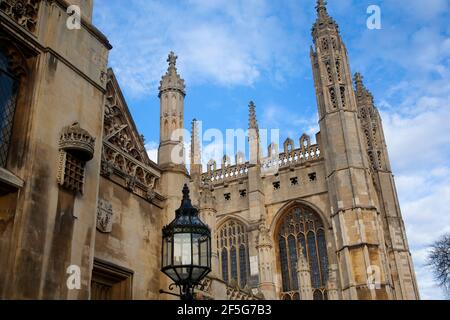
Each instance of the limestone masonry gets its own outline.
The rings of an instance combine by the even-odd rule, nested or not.
[[[310,54],[317,100],[320,129],[313,145],[308,135],[286,140],[281,147],[273,144],[268,147],[269,157],[263,157],[255,103],[249,102],[249,160],[240,152],[234,161],[225,155],[221,164],[210,161],[205,172],[202,165],[201,152],[198,121],[193,121],[190,154],[190,172],[172,156],[177,153],[184,157],[182,143],[187,138],[173,133],[186,127],[184,116],[186,86],[176,67],[177,57],[173,52],[168,55],[168,67],[159,87],[160,109],[160,140],[158,164],[150,160],[113,71],[107,68],[110,45],[105,36],[91,24],[93,0],[0,0],[0,299],[171,299],[158,291],[170,287],[169,279],[160,272],[162,227],[170,222],[181,202],[183,185],[189,183],[193,204],[200,210],[201,218],[212,230],[212,272],[196,292],[197,299],[251,300],[256,299],[312,300],[371,299],[420,299],[379,112],[361,74],[351,74],[348,55],[337,24],[328,14],[325,1],[317,1],[317,19],[312,30],[313,43]],[[67,7],[73,3],[82,9],[81,30],[67,29]],[[80,276],[80,287],[73,290],[67,281],[71,275]]]

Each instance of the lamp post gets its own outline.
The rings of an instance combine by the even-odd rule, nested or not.
[[[163,228],[162,233],[162,266],[161,271],[169,277],[174,283],[169,286],[169,291],[175,286],[179,287],[180,294],[176,294],[160,290],[160,293],[164,293],[177,296],[184,300],[193,300],[194,289],[211,271],[211,232],[208,226],[201,221],[198,214],[198,210],[192,206],[189,194],[189,187],[185,184],[183,190],[183,199],[180,208],[176,210],[176,217],[171,223]]]

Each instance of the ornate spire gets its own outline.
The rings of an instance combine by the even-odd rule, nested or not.
[[[332,17],[329,16],[326,5],[327,5],[327,1],[325,0],[317,0],[316,8],[317,14],[317,18],[315,24],[313,25],[312,34],[315,39],[319,36],[319,31],[322,30],[326,29],[326,30],[334,32],[339,33],[339,29],[337,24]]]
[[[325,0],[317,0],[316,9],[319,16],[319,17],[324,14],[328,15],[327,12],[327,7],[326,9],[327,1]]]
[[[169,70],[174,69],[175,69],[176,72],[176,61],[178,58],[172,50],[169,54],[167,61],[169,64]]]
[[[370,91],[366,88],[363,82],[363,78],[361,74],[359,73],[355,73],[354,79],[356,88],[356,97],[358,102],[358,106],[373,106],[374,104],[374,100],[373,96]]]
[[[254,129],[258,130],[258,126],[255,109],[255,105],[253,101],[250,101],[249,106],[249,129]]]
[[[261,159],[260,139],[259,130],[255,109],[255,105],[252,100],[249,104],[249,128],[248,135],[250,146],[250,164],[259,164]]]
[[[195,119],[194,118],[192,122],[191,143],[191,166],[194,165],[201,165],[201,154],[200,147],[199,130],[198,126],[199,122]]]
[[[176,63],[178,57],[177,57],[173,51],[171,51],[168,56],[167,63],[168,61],[168,69],[166,73],[162,78],[159,89],[160,93],[160,97],[163,92],[168,91],[178,91],[185,96],[185,83],[184,81],[177,72]]]

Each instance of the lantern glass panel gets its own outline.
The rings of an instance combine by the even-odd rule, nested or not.
[[[209,243],[208,239],[209,240],[207,236],[201,236],[199,240],[200,254],[200,261],[199,265],[203,267],[209,267]]]
[[[191,234],[187,233],[180,233],[174,235],[174,252],[173,256],[174,262],[173,262],[175,266],[182,266],[191,265],[192,260],[191,253],[192,255],[191,248]]]
[[[172,259],[172,237],[166,237],[168,238],[164,238],[163,251],[163,265],[161,266],[165,267],[171,265]]]
[[[180,268],[177,268],[177,272],[179,276],[180,280],[188,280],[191,276],[191,267],[184,267]]]
[[[205,273],[205,269],[204,268],[194,267],[192,269],[192,280],[194,283],[198,281],[202,275],[203,274]]]
[[[193,234],[192,236],[193,242],[192,246],[193,252],[192,260],[193,262],[192,264],[196,266],[198,266],[200,263],[200,241],[201,235],[197,234]]]

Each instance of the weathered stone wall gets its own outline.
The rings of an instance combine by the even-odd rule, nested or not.
[[[1,256],[8,256],[8,260],[1,273],[6,287],[2,293],[6,298],[31,299],[41,298],[58,299],[85,299],[89,298],[90,278],[92,265],[101,149],[101,143],[96,142],[94,157],[85,167],[84,193],[75,195],[59,187],[57,183],[60,133],[63,128],[77,122],[94,137],[102,137],[104,86],[101,75],[106,68],[109,46],[104,37],[85,23],[80,30],[67,30],[65,8],[62,2],[41,1],[37,28],[32,36],[22,36],[29,31],[24,28],[13,28],[10,21],[6,20],[1,30],[17,44],[27,49],[29,55],[33,57],[28,76],[30,86],[27,91],[26,112],[19,116],[26,117],[26,128],[14,127],[13,141],[26,141],[19,150],[11,147],[11,159],[17,159],[19,151],[20,160],[8,166],[25,184],[18,193],[9,253],[1,251]],[[69,291],[66,285],[67,269],[72,264],[81,268],[81,290]]]
[[[102,177],[100,182],[99,199],[111,203],[113,211],[113,223],[111,233],[102,233],[96,230],[95,249],[95,257],[133,271],[133,299],[143,300],[154,299],[159,299],[159,277],[163,276],[160,270],[161,251],[162,209],[152,204],[148,201],[132,193],[111,181]]]

